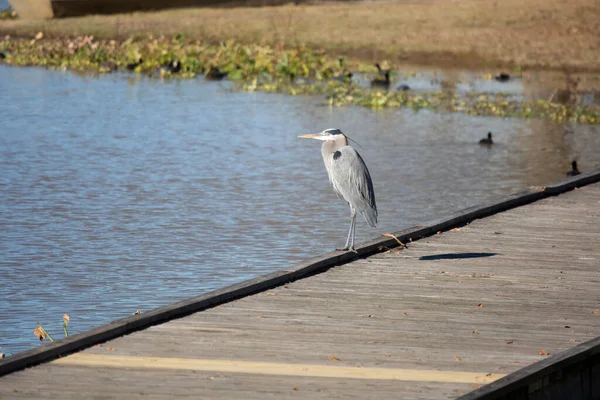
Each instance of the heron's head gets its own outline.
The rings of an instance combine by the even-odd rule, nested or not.
[[[309,134],[298,136],[300,138],[315,139],[325,141],[331,140],[334,141],[341,136],[345,136],[341,130],[336,128],[330,128],[322,131],[322,132],[314,134]]]

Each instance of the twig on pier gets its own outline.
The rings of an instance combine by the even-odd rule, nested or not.
[[[390,237],[395,239],[399,245],[405,247],[403,248],[407,248],[407,246],[403,243],[394,235],[390,233],[384,233],[379,235],[385,237]]]

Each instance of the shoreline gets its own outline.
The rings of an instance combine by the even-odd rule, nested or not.
[[[213,44],[231,40],[246,45],[257,45],[287,49],[302,46],[334,56],[344,56],[353,61],[369,63],[387,61],[393,67],[406,64],[427,67],[475,69],[492,69],[496,72],[511,72],[515,69],[537,71],[564,71],[572,73],[600,73],[600,27],[593,21],[600,19],[600,6],[592,0],[574,0],[566,5],[559,0],[534,0],[524,9],[522,3],[515,0],[488,3],[475,0],[463,0],[460,4],[446,0],[432,0],[426,3],[416,3],[397,0],[383,3],[323,3],[266,7],[206,8],[179,9],[116,15],[99,15],[49,20],[0,20],[0,36],[31,38],[41,31],[49,38],[60,38],[91,35],[98,39],[121,40],[147,34],[170,37],[182,34],[191,39]]]
[[[191,79],[204,74],[206,79],[222,79],[226,76],[234,85],[234,90],[272,92],[294,95],[324,95],[323,103],[332,106],[360,106],[374,109],[393,108],[427,109],[437,112],[457,112],[470,115],[549,119],[557,123],[572,122],[587,124],[600,124],[600,105],[579,103],[579,80],[571,79],[572,85],[567,84],[566,99],[555,103],[554,98],[526,100],[514,93],[477,91],[461,92],[454,87],[459,81],[440,82],[440,88],[423,91],[404,89],[397,78],[405,75],[386,62],[381,65],[384,70],[390,69],[391,77],[382,85],[382,71],[378,72],[372,65],[354,61],[346,61],[344,57],[331,57],[327,53],[300,46],[290,49],[256,45],[245,45],[232,41],[213,45],[181,36],[173,38],[146,36],[132,37],[124,41],[99,40],[90,35],[71,38],[48,38],[42,31],[32,39],[15,39],[6,37],[0,41],[1,63],[16,66],[40,66],[51,69],[101,74],[121,71],[162,79]],[[350,74],[360,74],[362,80],[375,78],[379,83],[372,87],[358,83]],[[489,73],[487,79],[495,79]]]

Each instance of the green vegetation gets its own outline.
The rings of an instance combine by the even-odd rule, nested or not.
[[[17,17],[17,13],[10,8],[8,8],[6,9],[0,10],[0,20],[12,19],[16,19]]]
[[[54,340],[50,334],[45,330],[39,322],[38,323],[36,328],[33,332],[36,337],[42,342],[45,341],[46,338],[53,342]]]
[[[574,121],[587,124],[600,124],[600,107],[556,104],[543,100],[528,102],[516,100],[514,96],[502,93],[495,94],[470,92],[461,94],[453,90],[445,90],[430,92],[390,91],[370,90],[352,85],[348,85],[335,81],[331,81],[307,85],[295,85],[282,81],[259,84],[256,79],[251,82],[243,84],[243,90],[252,91],[281,92],[293,95],[306,94],[325,94],[329,105],[335,106],[356,105],[377,109],[388,107],[400,107],[409,108],[417,111],[423,109],[446,112],[459,112],[471,115],[530,118],[547,118],[557,122]]]
[[[46,39],[42,33],[38,33],[34,39],[6,38],[0,42],[0,49],[5,55],[3,62],[11,65],[28,66],[32,65],[94,73],[106,73],[119,70],[165,79],[174,78],[190,78],[213,71],[225,72],[237,90],[275,92],[293,95],[324,95],[327,104],[335,106],[356,105],[373,108],[404,107],[416,110],[425,109],[480,115],[507,117],[548,118],[559,122],[570,121],[592,124],[600,123],[600,106],[563,105],[541,100],[530,102],[520,101],[510,94],[460,93],[451,87],[432,92],[394,91],[368,90],[345,77],[351,71],[375,76],[375,68],[356,61],[348,63],[342,57],[334,58],[302,46],[291,49],[275,49],[269,46],[245,45],[231,41],[221,43],[216,45],[190,39],[180,35],[174,38],[136,37],[120,42],[115,40],[97,40],[90,36],[52,39]],[[170,68],[175,61],[178,69]]]
[[[47,339],[53,342],[54,340],[52,337],[39,322],[38,322],[37,326],[33,332],[36,337],[42,342],[46,340]],[[65,338],[69,336],[67,330],[67,326],[70,320],[70,318],[68,314],[64,314],[63,317],[63,329],[65,336]]]
[[[318,79],[328,78],[345,71],[338,60],[328,60],[323,54],[301,47],[281,52],[265,46],[245,46],[230,41],[215,45],[189,40],[180,35],[173,39],[148,37],[144,38],[131,38],[122,42],[111,40],[96,40],[90,36],[79,37],[72,39],[44,39],[43,33],[38,33],[35,40],[6,38],[0,42],[0,50],[8,54],[4,62],[11,65],[26,66],[42,66],[54,69],[64,69],[102,73],[117,70],[128,70],[147,75],[173,76],[173,72],[164,67],[176,60],[182,65],[176,75],[181,78],[192,78],[199,74],[206,73],[212,66],[228,73],[229,79],[236,81],[261,76],[269,76],[274,78],[311,77]]]

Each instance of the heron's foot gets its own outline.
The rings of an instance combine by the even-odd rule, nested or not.
[[[347,247],[345,248],[336,248],[336,251],[350,251],[354,253],[358,254],[357,250],[356,249],[352,247],[352,248]]]

